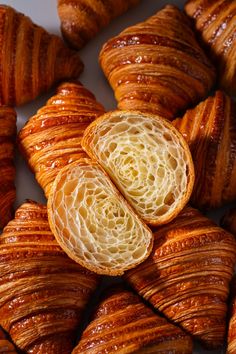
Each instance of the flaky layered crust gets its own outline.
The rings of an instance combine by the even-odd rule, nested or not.
[[[81,146],[81,139],[85,129],[95,118],[104,113],[104,108],[96,100],[93,94],[79,83],[62,83],[58,88],[56,95],[50,98],[45,106],[38,110],[37,114],[31,118],[21,130],[18,139],[20,148],[30,167],[35,174],[38,182],[44,191],[47,198],[50,191],[51,185],[59,171],[65,166],[81,158],[86,156]]]
[[[146,259],[149,255],[152,249],[153,243],[153,236],[151,230],[138,217],[123,197],[115,187],[106,173],[97,163],[89,159],[81,159],[67,166],[59,172],[52,186],[48,201],[48,212],[50,227],[58,242],[64,250],[70,257],[83,266],[99,274],[115,275],[119,275],[123,274],[125,270],[132,268]]]
[[[14,154],[15,143],[16,135],[16,113],[13,108],[5,106],[0,106],[0,177],[0,228],[3,228],[12,217],[13,208],[13,204],[16,196],[16,192],[14,183],[15,177]]]
[[[236,106],[235,102],[222,92],[218,91],[214,96],[207,99],[193,109],[187,111],[182,119],[178,119],[173,122],[174,126],[183,134],[190,147],[194,163],[196,176],[194,189],[191,197],[191,201],[193,205],[199,208],[210,208],[219,207],[228,202],[236,200]]]
[[[130,353],[163,354],[175,353],[176,354],[192,354],[192,341],[181,329],[167,322],[167,320],[154,313],[152,310],[142,303],[141,299],[130,291],[121,288],[111,290],[101,302],[98,307],[91,322],[85,330],[77,347],[73,350],[73,354],[93,354],[97,353],[102,354],[109,353],[126,354]]]
[[[159,228],[154,233],[155,240],[152,254],[146,261],[133,270],[127,272],[125,278],[138,292],[142,296],[169,319],[197,338],[208,348],[214,348],[223,345],[225,333],[227,306],[226,302],[229,294],[229,283],[233,274],[236,257],[236,243],[233,236],[202,215],[196,210],[189,207],[183,210],[174,221],[167,225]]]
[[[58,0],[58,12],[61,22],[61,28],[63,36],[72,47],[79,49],[83,46],[103,28],[107,26],[111,21],[114,18],[122,14],[135,5],[141,0],[108,0],[104,1],[98,0]]]
[[[214,81],[214,69],[197,43],[186,16],[176,7],[169,5],[144,22],[128,28],[115,37],[107,41],[100,52],[100,64],[108,80],[114,91],[120,109],[146,111],[161,115],[166,118],[173,119],[177,112],[197,102],[207,94]]]
[[[114,111],[105,114],[91,123],[85,131],[81,144],[90,157],[98,161],[139,216],[147,223],[153,225],[158,225],[166,223],[173,219],[187,203],[191,194],[194,182],[194,169],[190,152],[188,146],[183,138],[170,122],[158,116],[134,111]]]
[[[27,202],[18,209],[14,219],[5,227],[0,239],[0,324],[10,335],[16,345],[26,353],[45,354],[45,353],[62,354],[71,353],[76,337],[76,331],[80,322],[81,314],[92,293],[96,288],[98,281],[97,276],[84,269],[67,257],[56,241],[49,227],[46,207],[32,202]]]
[[[7,339],[5,334],[1,327],[0,328],[0,353],[3,354],[15,354],[17,353],[15,349],[13,344]]]
[[[78,53],[68,49],[59,37],[48,33],[41,27],[36,25],[27,17],[8,6],[0,5],[0,103],[13,106],[22,104],[32,100],[41,93],[48,90],[52,85],[66,78],[76,78],[82,70],[83,66],[80,60]]]
[[[216,61],[220,73],[218,77],[220,86],[229,93],[236,95],[236,0],[188,0],[185,6],[186,13],[194,20],[195,26],[200,35],[202,40],[209,49],[213,59]]]
[[[230,312],[229,316],[230,316],[228,332],[227,345],[227,349],[226,353],[229,354],[234,354],[236,351],[236,276],[234,276],[234,277],[231,284],[231,298],[230,296],[231,303]]]

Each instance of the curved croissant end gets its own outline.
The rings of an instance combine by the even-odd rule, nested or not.
[[[59,171],[68,164],[73,162],[86,155],[81,146],[81,139],[85,129],[95,118],[104,113],[104,108],[96,100],[93,94],[79,83],[73,82],[62,83],[58,88],[56,95],[49,99],[46,105],[38,110],[37,114],[31,118],[21,130],[18,137],[20,148],[35,175],[38,182],[44,190],[46,197],[48,197],[51,187],[51,185]]]
[[[133,270],[126,272],[126,278],[135,290],[169,319],[197,338],[208,348],[215,348],[224,344],[226,326],[227,302],[229,291],[229,284],[233,274],[236,257],[236,242],[233,236],[216,225],[210,220],[203,216],[196,210],[189,207],[183,210],[174,221],[157,229],[154,233],[154,245],[152,253],[146,261]]]
[[[55,238],[50,230],[47,218],[47,210],[45,206],[31,202],[27,202],[18,209],[14,219],[5,227],[0,239],[0,272],[1,276],[0,291],[0,324],[10,335],[16,345],[26,353],[38,354],[39,353],[70,354],[73,348],[76,337],[76,331],[80,322],[81,314],[92,293],[96,288],[98,281],[98,276],[84,269],[70,259],[66,255],[56,242]]]
[[[185,6],[186,13],[194,20],[196,29],[200,33],[202,41],[210,50],[212,57],[217,63],[220,74],[218,75],[220,86],[230,94],[236,95],[236,35],[235,37],[236,29],[236,0],[226,0],[208,1],[204,0],[188,0]]]
[[[110,289],[109,293],[99,305],[92,321],[85,330],[77,347],[73,350],[73,354],[106,353],[129,353],[168,354],[173,352],[176,354],[192,354],[192,340],[179,328],[171,324],[164,318],[154,313],[151,309],[144,305],[138,296],[127,290],[122,289]]]
[[[14,109],[10,107],[4,106],[0,106],[0,173],[1,177],[0,190],[0,228],[3,228],[12,217],[13,209],[13,205],[16,196],[16,192],[14,182],[15,177],[14,154],[15,143],[16,133],[16,113]]]
[[[7,339],[5,334],[1,328],[0,326],[0,353],[3,354],[17,354],[16,350],[15,349],[13,344]]]
[[[218,91],[214,96],[208,98],[193,109],[187,111],[182,119],[176,119],[173,124],[183,135],[188,143],[191,151],[194,163],[196,176],[194,189],[191,197],[191,201],[194,206],[205,209],[210,208],[219,207],[226,203],[236,200],[236,103],[222,92]]]
[[[212,86],[215,78],[214,70],[204,53],[197,43],[187,18],[179,9],[171,5],[167,6],[145,21],[134,26],[128,28],[115,37],[109,40],[103,47],[100,54],[100,64],[114,91],[120,109],[146,111],[150,113],[158,114],[169,119],[173,119],[176,113],[197,102],[205,96]]]
[[[151,251],[153,243],[152,233],[149,229],[137,216],[125,200],[112,183],[107,175],[98,164],[88,159],[82,159],[64,168],[57,176],[51,190],[48,201],[48,211],[50,227],[60,245],[70,257],[83,266],[99,274],[118,275],[122,274],[126,270],[134,267],[148,257]]]
[[[149,224],[154,225],[166,223],[175,217],[183,208],[188,201],[192,191],[194,180],[194,170],[190,151],[184,139],[173,126],[170,122],[158,116],[132,111],[113,111],[105,114],[89,125],[84,134],[82,141],[82,146],[89,156],[98,161],[105,170],[129,203],[143,220]]]
[[[64,79],[77,78],[83,68],[83,66],[79,57],[78,53],[66,47],[62,40],[57,36],[50,34],[41,27],[36,25],[27,17],[8,6],[4,5],[0,5],[0,39],[1,43],[0,52],[0,103],[13,106],[22,104],[32,100],[42,93],[48,90],[54,84]]]
[[[87,0],[58,0],[58,12],[61,22],[61,30],[64,37],[70,45],[76,49],[80,49],[103,28],[107,26],[111,22],[113,18],[117,17],[125,12],[130,8],[135,6],[141,0],[108,0],[104,1],[96,0],[91,1]]]

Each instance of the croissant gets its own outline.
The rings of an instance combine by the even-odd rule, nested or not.
[[[236,118],[236,103],[222,92],[218,91],[214,96],[208,98],[193,109],[187,111],[182,119],[175,120],[173,124],[184,136],[190,147],[195,167],[196,179],[191,201],[194,206],[204,209],[218,207],[228,202],[236,200],[236,126],[235,122]]]
[[[13,106],[22,104],[32,100],[43,92],[48,90],[52,85],[66,78],[76,78],[82,70],[83,66],[78,53],[66,47],[62,40],[57,36],[48,33],[41,27],[36,25],[27,17],[8,6],[0,5],[0,39],[1,43],[0,70],[0,103]]]
[[[92,293],[98,284],[98,276],[84,269],[70,259],[66,255],[56,242],[54,236],[50,230],[47,218],[47,210],[45,206],[31,202],[26,202],[16,212],[15,219],[9,222],[0,238],[0,324],[10,335],[14,342],[24,353],[43,354],[49,353],[58,354],[70,354],[73,348],[77,329],[81,319],[81,314]]]
[[[31,118],[21,130],[18,137],[20,149],[25,157],[36,176],[38,182],[44,190],[47,198],[51,188],[51,184],[62,167],[86,155],[81,146],[81,139],[85,128],[98,116],[104,113],[104,109],[95,99],[92,93],[79,83],[71,82],[61,84],[58,88],[56,95],[49,99],[46,105],[38,110],[37,114]]]
[[[99,56],[101,66],[114,91],[120,109],[128,110],[133,109],[161,115],[166,118],[173,119],[176,113],[195,103],[205,96],[212,86],[215,78],[214,69],[197,43],[186,16],[178,8],[168,5],[144,22],[128,28],[104,44]]]
[[[12,217],[13,208],[13,204],[15,200],[16,194],[14,182],[15,177],[14,156],[14,152],[16,132],[16,113],[13,108],[5,106],[0,106],[0,174],[1,178],[0,189],[0,228],[3,228]]]
[[[228,332],[228,344],[226,353],[229,354],[235,354],[236,350],[236,276],[234,276],[231,285],[231,299],[230,314],[230,318]]]
[[[236,18],[236,0],[219,0],[215,1],[213,0],[209,1],[203,0],[188,0],[185,6],[186,13],[194,20],[196,28],[200,35],[203,42],[209,50],[213,60],[216,62],[219,72],[219,85],[230,94],[236,95]]]
[[[48,202],[48,212],[50,227],[58,242],[63,249],[70,257],[83,266],[99,274],[115,275],[119,275],[123,274],[125,270],[135,266],[147,258],[151,251],[153,244],[153,238],[152,233],[148,227],[140,220],[123,197],[113,185],[105,171],[94,161],[87,159],[82,159],[64,168],[59,172],[52,187]]]
[[[139,297],[130,291],[122,289],[111,289],[98,306],[93,319],[83,333],[80,341],[77,347],[73,350],[72,354],[82,354],[100,353],[98,354],[113,353],[122,354],[126,353],[165,354],[173,353],[178,354],[192,354],[192,343],[191,338],[184,333],[181,329],[169,323],[166,319],[155,313],[149,308],[143,304]]]
[[[233,208],[226,212],[226,213],[223,217],[221,221],[221,226],[236,236],[236,208]]]
[[[12,343],[7,339],[5,334],[1,328],[0,326],[0,353],[3,354],[16,354],[16,352],[14,347]]]
[[[108,0],[104,1],[96,0],[91,1],[89,0],[58,0],[58,12],[61,22],[61,28],[63,36],[72,47],[79,49],[83,46],[103,28],[107,26],[112,20],[114,18],[119,16],[125,12],[130,8],[135,6],[141,0]]]
[[[127,272],[125,277],[135,290],[174,323],[180,325],[185,331],[198,339],[208,348],[215,348],[223,344],[225,334],[227,306],[226,302],[229,294],[229,283],[233,274],[236,257],[236,242],[233,236],[216,225],[193,208],[186,207],[177,217],[174,221],[157,229],[154,233],[154,246],[150,257],[143,263],[133,270]]]
[[[170,122],[158,116],[132,111],[114,111],[106,114],[98,118],[85,130],[82,142],[82,146],[89,156],[93,159],[97,160],[106,171],[118,188],[135,210],[140,217],[147,223],[155,225],[165,223],[174,218],[185,205],[190,197],[192,191],[194,180],[194,170],[190,151],[181,134],[174,128]]]

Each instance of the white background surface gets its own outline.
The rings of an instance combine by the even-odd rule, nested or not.
[[[154,14],[155,12],[166,4],[174,4],[183,9],[184,1],[176,1],[142,0],[138,6],[112,22],[109,27],[103,30],[96,38],[89,42],[85,48],[80,51],[82,59],[85,65],[84,73],[79,77],[81,82],[96,95],[97,100],[104,105],[106,110],[114,109],[116,106],[112,91],[107,82],[98,64],[98,55],[103,43],[111,37],[117,34],[126,27],[141,21]],[[9,5],[29,16],[36,23],[46,28],[49,32],[60,35],[60,28],[57,12],[57,0],[2,0],[1,3]],[[40,202],[45,202],[45,198],[41,189],[38,185],[23,159],[17,151],[16,163],[17,169],[17,176],[16,181],[17,193],[16,208],[27,198]],[[54,89],[48,94],[43,96],[29,104],[23,106],[17,109],[18,117],[18,131],[24,124],[28,118],[35,114],[38,108],[45,104],[46,100],[54,93]],[[212,351],[205,351],[196,344],[194,353],[212,353],[216,354],[224,353],[224,350]],[[217,212],[210,214],[215,216]]]

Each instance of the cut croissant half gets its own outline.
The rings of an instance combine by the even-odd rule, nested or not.
[[[38,110],[37,114],[30,118],[19,134],[18,138],[20,149],[32,170],[35,174],[37,180],[45,192],[46,197],[48,197],[53,181],[60,170],[65,166],[73,162],[86,155],[81,146],[81,139],[85,129],[95,118],[104,113],[104,108],[96,100],[92,93],[79,83],[73,82],[67,82],[62,84],[58,87],[56,95],[50,98],[45,106]]]
[[[185,6],[185,11],[194,21],[196,29],[199,33],[203,42],[210,51],[212,57],[215,61],[218,67],[219,71],[218,77],[220,86],[230,94],[236,95],[236,0],[219,0],[215,1],[213,0],[209,1],[203,0],[188,0]]]
[[[16,196],[16,192],[14,183],[15,177],[14,154],[15,143],[16,137],[16,113],[14,109],[10,107],[4,106],[0,106],[0,228],[3,228],[11,218],[13,213],[13,205]]]
[[[212,86],[215,78],[214,69],[197,42],[187,17],[178,8],[171,5],[167,6],[145,21],[126,29],[118,35],[105,43],[100,53],[100,63],[105,75],[114,91],[120,109],[145,111],[151,113],[158,114],[169,119],[173,119],[179,111],[185,109],[205,97]]]
[[[182,135],[166,120],[158,116],[132,111],[114,111],[101,116],[86,129],[82,142],[82,146],[89,156],[99,162],[109,175],[118,188],[139,215],[146,223],[155,225],[166,223],[175,217],[185,205],[190,197],[192,191],[194,180],[194,170],[190,152],[188,147]]]
[[[231,98],[219,90],[214,96],[208,98],[193,109],[187,111],[182,119],[176,119],[173,124],[183,135],[188,143],[193,157],[196,178],[193,192],[191,197],[191,201],[194,206],[205,209],[219,207],[229,202],[236,200],[236,104]]]
[[[31,19],[18,12],[14,9],[5,5],[0,5],[0,39],[1,43],[0,52],[0,103],[13,106],[22,104],[32,100],[42,93],[48,90],[54,84],[64,79],[77,78],[83,68],[83,66],[78,53],[66,47],[61,38],[57,36],[50,34],[41,27],[33,23]]]
[[[229,284],[233,275],[236,258],[236,241],[232,235],[219,227],[210,220],[202,215],[195,209],[187,207],[172,222],[157,229],[154,233],[154,245],[152,253],[147,261],[126,273],[126,278],[135,290],[174,323],[179,325],[186,331],[201,341],[207,348],[216,348],[223,345],[226,329],[227,301],[229,293]]]
[[[0,354],[17,354],[17,353],[15,349],[13,344],[7,339],[5,334],[1,327],[0,328]]]
[[[81,320],[81,315],[92,293],[98,284],[98,276],[83,268],[68,257],[57,243],[49,227],[46,206],[31,202],[26,202],[16,212],[15,219],[9,222],[0,238],[0,324],[10,335],[17,347],[25,353],[42,354],[50,353],[57,354],[70,354],[74,346],[78,327]]]
[[[149,229],[137,216],[126,201],[111,182],[108,176],[98,164],[88,159],[82,159],[64,168],[57,176],[51,190],[48,201],[48,210],[50,227],[60,245],[70,257],[83,266],[99,274],[117,275],[122,274],[126,270],[134,267],[148,257],[151,251],[153,243],[153,238],[152,233]]]
[[[111,22],[113,18],[117,17],[125,12],[130,8],[135,6],[141,0],[108,0],[104,1],[98,0],[58,0],[58,12],[61,22],[61,27],[62,33],[67,42],[73,47],[77,49],[81,48],[103,28],[107,26]]]
[[[229,354],[235,354],[236,352],[236,276],[234,276],[231,285],[231,294],[230,298],[231,298],[230,314],[229,329],[228,327],[227,349],[226,353]]]
[[[179,354],[192,354],[192,341],[190,337],[179,328],[171,324],[165,319],[159,315],[155,314],[152,310],[142,303],[141,299],[130,291],[121,288],[119,289],[111,289],[98,306],[93,319],[83,333],[80,341],[77,347],[73,350],[73,354],[111,353],[124,354],[132,353],[159,354],[168,354],[172,353]]]

